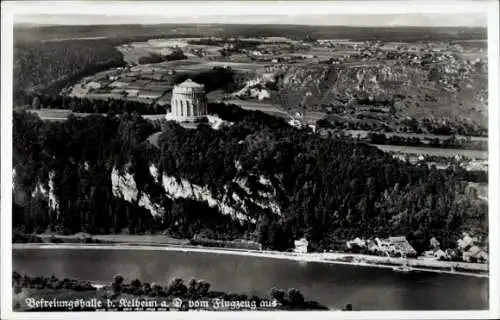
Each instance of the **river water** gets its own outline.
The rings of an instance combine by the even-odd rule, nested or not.
[[[210,283],[212,289],[228,292],[263,295],[272,287],[300,289],[307,300],[314,300],[333,309],[343,308],[347,303],[353,304],[355,310],[483,310],[488,308],[488,279],[464,276],[422,272],[410,274],[397,273],[390,269],[286,260],[235,255],[193,252],[157,251],[102,249],[36,249],[13,249],[13,270],[23,274],[43,276],[55,275],[60,278],[74,278],[99,282],[110,282],[115,274],[121,274],[127,282],[135,278],[164,285],[169,283],[174,277],[182,277],[187,283],[191,278],[202,279]]]

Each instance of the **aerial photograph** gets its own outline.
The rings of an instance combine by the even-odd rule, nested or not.
[[[13,31],[12,196],[12,307],[13,312],[142,311],[391,311],[489,310],[488,155],[488,26],[486,14],[367,14],[196,16],[165,17],[152,15],[15,15]]]

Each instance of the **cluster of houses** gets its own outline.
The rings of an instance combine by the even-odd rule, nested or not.
[[[476,244],[478,240],[476,237],[470,237],[467,233],[463,233],[463,238],[458,240],[456,249],[451,249],[441,250],[439,241],[434,236],[430,241],[430,250],[423,252],[417,259],[430,260],[461,260],[465,262],[473,262],[484,263],[488,261],[488,254]],[[411,245],[404,236],[392,236],[385,239],[376,238],[373,240],[365,240],[358,237],[345,243],[348,250],[356,252],[364,252],[370,254],[381,255],[391,257],[399,257],[403,258],[412,257],[417,258],[418,253]],[[235,247],[251,249],[262,250],[261,245],[254,243],[239,243],[236,245],[232,242],[223,241],[217,246],[228,246]],[[305,237],[294,241],[294,252],[302,254],[307,253],[309,243]],[[206,239],[200,239],[195,237],[192,241],[194,241],[198,244],[207,245]],[[211,239],[209,245],[213,246],[216,241]]]
[[[408,257],[413,257],[417,255],[416,251],[410,244],[404,236],[394,236],[386,239],[375,238],[374,240],[365,240],[358,237],[353,240],[347,242],[346,245],[348,250],[355,250],[357,249],[362,251],[365,250],[369,253],[380,255]]]
[[[220,240],[210,239],[199,235],[195,235],[190,241],[190,244],[198,246],[218,247],[227,248],[239,249],[256,250],[262,250],[262,244],[252,241],[242,240],[243,239],[230,241],[228,240]]]
[[[447,252],[440,249],[440,244],[438,240],[434,237],[430,240],[430,244],[431,250],[425,251],[420,258],[422,259],[431,260],[450,260],[452,255],[450,251]]]
[[[456,259],[460,259],[465,262],[475,262],[484,263],[488,261],[488,255],[485,251],[475,244],[479,240],[475,237],[470,237],[467,233],[463,233],[463,238],[458,240],[456,249],[447,249],[443,251],[439,247],[439,242],[434,238],[431,239],[431,250],[424,252],[421,258],[425,259],[446,260]]]
[[[475,244],[479,241],[476,237],[472,237],[468,234],[464,232],[463,234],[463,238],[457,241],[458,250],[462,253],[462,260],[466,262],[488,262],[488,255],[485,251]]]
[[[479,239],[470,236],[464,232],[463,238],[458,240],[456,249],[451,249],[441,250],[439,241],[434,236],[430,241],[430,250],[424,252],[417,258],[428,260],[455,260],[459,259],[465,262],[476,262],[483,263],[488,261],[488,254],[476,244]],[[366,252],[372,254],[403,257],[417,257],[417,253],[404,236],[390,237],[386,239],[375,238],[375,240],[365,240],[358,237],[346,243],[347,250]]]
[[[295,249],[294,247],[294,252],[299,253],[307,253],[308,251],[308,242],[305,237],[294,241]]]

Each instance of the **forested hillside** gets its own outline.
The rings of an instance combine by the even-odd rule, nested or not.
[[[124,65],[122,54],[114,47],[112,42],[99,40],[77,40],[79,41],[31,42],[17,41],[14,45],[14,78],[13,87],[14,105],[32,103],[27,94],[41,90],[57,94],[62,87],[84,76],[103,70]]]
[[[361,41],[379,39],[394,41],[415,41],[426,39],[431,41],[448,40],[466,40],[487,39],[487,32],[486,28],[477,27],[473,28],[461,27],[382,27],[378,28],[370,27],[335,26],[316,26],[281,24],[267,24],[254,25],[250,28],[244,24],[196,24],[192,25],[180,24],[161,24],[139,25],[97,25],[47,26],[34,28],[17,26],[14,31],[15,36],[21,38],[29,40],[72,38],[79,37],[101,37],[113,39],[134,38],[136,42],[138,38],[157,37],[183,37],[187,36],[198,37],[216,36],[227,37],[269,37],[286,35],[295,39],[327,39],[344,38]]]
[[[136,114],[113,117],[93,116],[81,119],[72,118],[62,123],[43,122],[34,116],[26,113],[14,113],[14,159],[15,179],[13,225],[27,232],[43,232],[48,229],[69,233],[84,231],[91,233],[121,232],[125,227],[131,233],[162,231],[177,237],[189,238],[200,232],[209,231],[217,238],[230,239],[245,237],[256,239],[266,247],[283,250],[293,246],[293,240],[305,234],[313,250],[338,249],[341,242],[356,237],[406,235],[417,249],[423,250],[432,236],[438,238],[443,247],[454,247],[461,231],[468,231],[484,240],[487,232],[487,204],[469,198],[464,195],[465,184],[471,175],[461,168],[451,168],[445,171],[403,163],[373,147],[334,138],[322,138],[309,132],[289,127],[284,121],[256,112],[212,106],[221,117],[237,123],[218,131],[202,124],[197,130],[187,130],[172,122],[166,123],[160,139],[160,151],[145,140],[155,129],[152,124]],[[250,193],[258,194],[263,190],[255,190],[253,178],[261,176],[275,192],[274,197],[280,208],[281,215],[256,206],[250,212],[256,223],[235,220],[202,202],[189,199],[171,199],[150,173],[150,164],[156,165],[160,174],[189,180],[193,184],[207,187],[215,197],[239,187],[233,183],[236,178],[247,178]],[[165,208],[163,216],[154,217],[136,201],[125,201],[112,195],[111,174],[114,167],[134,174],[137,189],[148,194],[150,199]],[[51,204],[50,189],[58,205],[58,209],[51,209]]]

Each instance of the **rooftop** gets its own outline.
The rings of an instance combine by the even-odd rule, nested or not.
[[[406,237],[402,236],[391,236],[390,238],[389,236],[389,241],[394,242],[405,242],[407,241]]]
[[[177,85],[177,87],[188,88],[204,88],[204,85],[202,84],[197,83],[190,79],[188,79],[186,80],[180,84]]]

